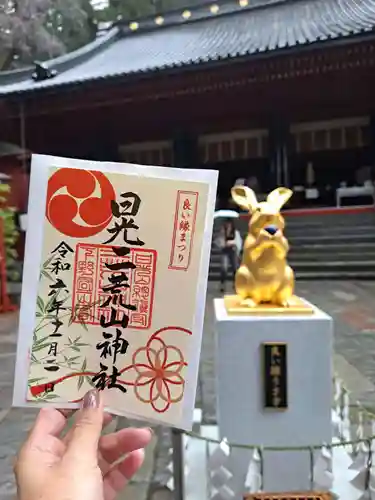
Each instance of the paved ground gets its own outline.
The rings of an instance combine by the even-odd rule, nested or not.
[[[375,350],[375,282],[353,282],[327,281],[313,282],[298,282],[297,293],[334,317],[335,331],[335,354],[334,359],[335,369],[345,381],[348,389],[355,392],[354,397],[359,399],[362,404],[371,407],[375,406],[375,364],[374,360]],[[210,297],[207,302],[201,362],[201,402],[204,414],[204,420],[208,423],[215,421],[215,357],[213,323],[213,311],[212,298],[219,295],[217,288],[214,284],[210,284]]]
[[[336,373],[344,382],[346,387],[352,394],[352,401],[358,401],[374,412],[375,402],[375,282],[353,282],[327,281],[313,282],[298,282],[297,293],[334,317],[335,339],[334,365]],[[215,350],[213,320],[213,297],[219,297],[218,284],[210,283],[207,301],[200,370],[200,377],[197,395],[197,405],[203,409],[203,418],[205,423],[212,423],[216,422],[215,409]],[[165,466],[168,461],[166,457],[166,449],[171,445],[166,436],[163,441],[158,443],[156,465],[154,478],[156,482],[162,482],[166,480]],[[231,293],[228,287],[227,293]]]
[[[375,408],[375,364],[373,360],[375,352],[375,282],[321,282],[299,282],[297,290],[298,294],[304,297],[333,316],[335,321],[335,351],[334,355],[335,369],[353,395],[362,404],[370,408]],[[14,498],[15,492],[12,471],[12,461],[35,417],[35,412],[31,410],[10,409],[14,363],[15,359],[17,315],[5,315],[0,317],[0,500],[9,500]],[[146,465],[121,500],[145,500],[150,482],[153,500],[169,500],[170,495],[156,487],[161,483],[165,484],[170,476],[166,468],[170,458],[167,451],[170,446],[169,434],[167,430],[157,429],[155,441],[148,451]],[[215,366],[212,298],[218,296],[216,284],[210,283],[206,312],[202,351],[200,379],[196,403],[203,409],[203,417],[205,422],[215,421]]]

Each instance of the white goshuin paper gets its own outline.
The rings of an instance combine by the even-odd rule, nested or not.
[[[118,353],[117,362],[119,369],[128,366],[126,394],[115,388],[103,390],[106,409],[112,413],[187,429],[191,428],[197,382],[214,213],[218,175],[216,171],[180,169],[87,161],[36,155],[32,160],[26,244],[13,402],[14,406],[40,407],[49,405],[59,408],[77,408],[80,404],[76,402],[90,387],[90,376],[80,376],[79,373],[99,373],[100,361],[108,367],[107,374],[112,375],[113,353],[105,359],[100,359],[100,352],[95,346],[103,340],[103,332],[116,334],[116,327],[103,328],[99,325],[68,323],[74,310],[73,299],[76,267],[81,265],[76,253],[76,245],[82,243],[94,246],[102,244],[112,236],[107,230],[114,226],[115,218],[98,234],[84,238],[67,236],[55,229],[46,216],[47,191],[49,178],[61,169],[77,169],[77,185],[81,183],[84,176],[96,177],[84,171],[101,172],[113,186],[116,202],[122,202],[121,194],[131,191],[140,195],[141,203],[138,213],[133,218],[139,229],[129,231],[129,238],[135,241],[138,236],[145,244],[142,248],[157,251],[155,279],[150,287],[154,293],[152,315],[148,325],[139,330],[130,326],[121,330],[121,337],[130,343],[125,354]],[[58,277],[67,285],[67,292],[58,298],[69,297],[63,305],[70,306],[70,317],[63,316],[63,337],[57,338],[58,345],[53,353],[49,336],[53,331],[51,319],[43,319],[48,312],[42,309],[50,298],[48,293]],[[173,236],[181,237],[179,230],[184,192],[188,193],[190,212],[183,215],[194,217],[195,232],[185,233],[191,252],[186,255],[186,246],[181,245],[178,260],[171,248],[177,249]],[[44,265],[60,242],[66,242],[72,249],[61,261],[70,263],[70,268],[55,275],[48,264],[45,275],[40,275]],[[58,380],[65,377],[65,381],[54,384],[53,390],[35,394],[35,388]],[[164,369],[161,383],[151,376],[150,367]],[[91,197],[100,197],[102,185],[97,178]],[[120,235],[108,248],[128,246]],[[59,364],[59,372],[49,372],[45,370],[49,363]],[[150,349],[145,347],[151,336],[162,329],[162,333],[154,339]],[[69,194],[66,187],[62,186],[53,194],[64,195]],[[180,400],[175,392],[182,380],[183,394]],[[46,326],[34,333],[42,318]],[[73,218],[78,225],[85,226],[84,219]],[[164,412],[166,400],[175,399]],[[77,349],[71,349],[69,342],[79,344]],[[144,391],[153,384],[147,398]],[[181,368],[181,353],[186,364]]]

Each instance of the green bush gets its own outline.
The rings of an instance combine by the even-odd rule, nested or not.
[[[7,207],[6,204],[10,190],[10,186],[7,184],[0,184],[0,216],[3,221],[4,240],[7,277],[8,280],[15,281],[19,278],[19,274],[16,268],[17,251],[14,249],[19,235],[19,231],[17,229],[15,218],[15,208]]]

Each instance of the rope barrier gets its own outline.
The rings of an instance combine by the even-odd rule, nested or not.
[[[328,444],[324,443],[320,445],[299,446],[281,447],[262,447],[262,450],[269,451],[306,451],[319,450],[324,446],[330,449],[335,448],[349,446],[355,446],[361,443],[372,443],[375,439],[375,434],[362,438],[353,440],[343,441]],[[221,440],[205,437],[193,432],[185,432],[184,434],[192,438],[214,444],[219,444],[224,441],[232,448],[252,450],[255,449],[259,449],[259,445],[248,445],[237,443],[230,443],[225,439]],[[375,420],[375,414],[368,410],[358,403],[356,404],[349,404],[348,409],[355,409],[358,411],[363,413],[368,420]],[[350,396],[350,392],[343,385],[342,390]]]
[[[262,447],[262,450],[267,451],[302,451],[319,450],[323,447],[330,448],[328,449],[355,445],[366,442],[371,442],[372,443],[375,439],[375,435],[372,436],[361,439],[352,440],[348,441],[341,441],[337,443],[326,444],[305,446],[276,447]],[[236,443],[231,443],[226,440],[220,440],[212,438],[205,437],[193,432],[185,432],[184,434],[192,438],[214,444],[219,444],[224,441],[231,447],[241,449],[246,449],[251,450],[259,448],[259,444],[248,445]]]

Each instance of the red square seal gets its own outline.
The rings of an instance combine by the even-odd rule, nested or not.
[[[83,308],[72,321],[78,323],[83,321],[90,325],[100,325],[100,317],[104,314],[106,321],[110,319],[111,307],[101,307],[111,294],[103,292],[103,287],[108,286],[108,278],[114,273],[104,265],[125,262],[130,262],[136,265],[135,269],[126,271],[129,288],[126,288],[122,294],[122,302],[136,307],[136,311],[128,311],[129,321],[128,328],[139,329],[147,329],[151,327],[153,304],[157,254],[156,250],[132,248],[129,254],[124,257],[118,257],[113,251],[111,246],[96,244],[78,243],[76,249],[72,302],[73,312]],[[121,317],[119,310],[119,318]]]

